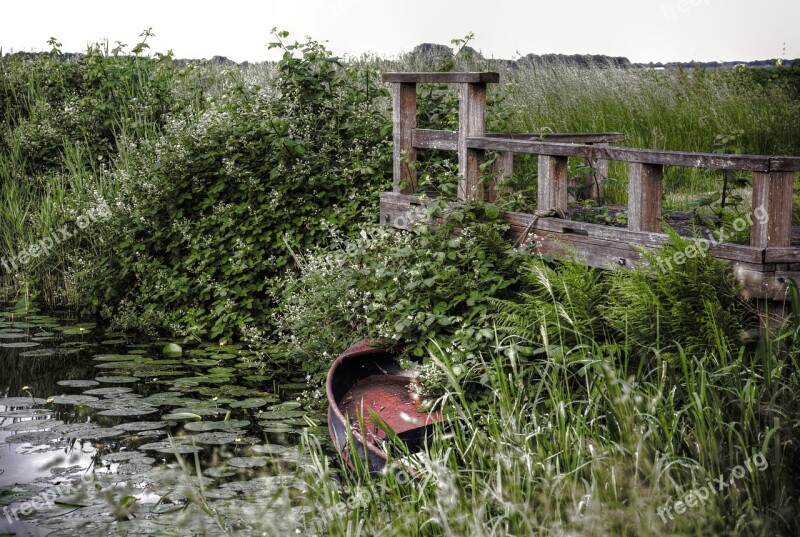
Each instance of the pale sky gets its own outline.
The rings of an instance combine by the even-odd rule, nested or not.
[[[177,58],[209,58],[218,54],[238,62],[276,59],[276,52],[266,50],[272,27],[288,31],[295,40],[310,36],[326,44],[337,55],[358,55],[367,52],[393,57],[425,41],[450,45],[450,40],[474,32],[473,46],[487,57],[513,59],[528,53],[603,54],[628,57],[633,62],[757,60],[783,57],[790,59],[800,57],[800,0],[569,0],[525,1],[497,0],[481,2],[474,0],[300,0],[264,1],[228,0],[219,2],[147,0],[119,3],[102,0],[41,0],[30,2],[5,0],[0,11],[0,46],[4,52],[49,50],[47,39],[57,37],[66,52],[84,51],[88,43],[108,40],[112,48],[116,40],[134,46],[142,30],[152,27],[151,53],[173,50]]]

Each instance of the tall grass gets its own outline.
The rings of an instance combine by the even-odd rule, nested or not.
[[[447,353],[436,349],[429,358],[449,381],[442,399],[452,422],[420,456],[412,459],[418,478],[410,483],[394,468],[378,476],[344,473],[342,486],[336,486],[335,473],[312,438],[305,440],[315,462],[307,471],[313,521],[324,524],[331,535],[674,535],[794,535],[798,530],[797,486],[798,466],[791,456],[795,453],[797,404],[791,392],[798,389],[796,354],[775,354],[764,348],[754,355],[727,345],[693,357],[681,351],[673,362],[656,351],[648,365],[633,376],[625,366],[631,347],[585,344],[569,349],[551,346],[533,362],[521,361],[508,341],[497,340],[495,349],[484,356],[466,376],[451,365]],[[676,502],[718,478],[732,484],[677,514],[674,508]],[[490,397],[481,405],[469,401],[470,379],[483,377]],[[751,468],[742,477],[737,466]],[[757,468],[748,462],[753,460],[764,461]]]

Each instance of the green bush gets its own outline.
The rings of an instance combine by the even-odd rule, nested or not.
[[[274,43],[285,51],[270,89],[237,85],[196,115],[172,117],[159,138],[140,141],[120,156],[115,174],[121,190],[105,232],[109,238],[102,253],[89,261],[82,279],[94,309],[113,317],[123,304],[127,319],[147,318],[178,334],[217,338],[241,335],[245,327],[268,318],[272,306],[266,292],[270,279],[293,267],[291,248],[302,250],[327,242],[331,227],[350,235],[359,221],[375,217],[379,191],[387,190],[391,167],[389,145],[391,127],[386,110],[386,92],[377,84],[378,74],[366,67],[346,68],[317,42],[301,44]]]
[[[512,255],[511,244],[503,237],[508,225],[497,218],[499,213],[493,206],[478,205],[455,209],[443,215],[439,225],[418,224],[409,232],[400,232],[376,226],[363,229],[359,238],[337,241],[333,248],[311,253],[302,260],[299,271],[277,286],[276,297],[282,304],[275,318],[276,338],[290,354],[290,360],[318,379],[329,364],[329,358],[363,337],[382,338],[407,345],[410,354],[422,356],[432,342],[457,346],[462,353],[489,344],[493,339],[489,300],[509,295],[517,280],[518,255]]]

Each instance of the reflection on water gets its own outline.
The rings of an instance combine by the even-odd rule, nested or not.
[[[97,334],[93,324],[76,324],[76,318],[43,316],[34,310],[0,310],[0,508],[0,530],[32,535],[47,528],[68,536],[77,531],[105,532],[112,525],[126,524],[135,532],[163,529],[165,517],[174,517],[178,506],[182,515],[168,524],[192,533],[193,524],[205,529],[210,522],[202,510],[195,513],[198,480],[182,471],[177,458],[182,452],[191,466],[196,452],[203,477],[203,493],[224,527],[248,527],[247,515],[255,509],[258,520],[279,507],[282,522],[291,531],[293,522],[286,512],[303,512],[291,499],[306,486],[294,476],[305,461],[295,448],[300,431],[310,427],[323,433],[324,415],[306,412],[296,398],[305,386],[270,377],[250,362],[248,351],[237,346],[202,345],[172,357],[161,352],[165,342],[129,345],[120,334]],[[258,503],[263,496],[270,497],[269,510]],[[276,385],[284,390],[279,394],[272,392]]]

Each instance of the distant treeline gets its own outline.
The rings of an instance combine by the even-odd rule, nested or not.
[[[511,69],[523,67],[527,64],[540,65],[554,64],[590,68],[622,68],[687,69],[700,67],[707,68],[733,68],[739,66],[763,68],[781,66],[787,67],[794,66],[800,67],[800,58],[792,60],[780,60],[776,59],[747,61],[679,62],[633,63],[626,57],[597,54],[564,54],[556,53],[538,54],[530,53],[516,60],[486,58],[473,47],[465,46],[462,52],[477,60],[482,60]],[[434,62],[453,54],[450,46],[432,43],[424,43],[417,46],[407,55],[417,59],[429,59]],[[193,63],[205,63],[245,67],[252,63],[247,61],[238,63],[224,56],[217,55],[208,60],[202,59],[174,59],[178,65]],[[4,57],[34,58],[47,53],[18,51],[11,53],[6,53]],[[61,53],[63,59],[81,58],[84,53]],[[0,48],[0,57],[4,56]]]

